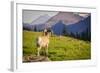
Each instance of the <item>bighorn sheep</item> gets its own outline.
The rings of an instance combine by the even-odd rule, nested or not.
[[[37,39],[37,55],[40,56],[40,50],[43,48],[45,48],[46,52],[46,55],[48,55],[48,51],[49,39],[49,33],[46,28],[43,33],[43,36],[39,36]]]

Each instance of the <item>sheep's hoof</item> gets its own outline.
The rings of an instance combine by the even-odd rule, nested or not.
[[[38,58],[40,55],[37,55]]]

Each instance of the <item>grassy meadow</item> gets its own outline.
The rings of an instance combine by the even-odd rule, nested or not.
[[[73,60],[81,60],[90,59],[91,57],[91,42],[87,41],[85,41],[77,39],[71,37],[65,36],[63,36],[59,37],[55,35],[51,37],[50,38],[50,42],[48,50],[48,58],[52,61],[58,61]],[[43,35],[41,34],[43,33],[39,32],[25,31],[24,29],[23,34],[23,57],[29,55],[31,55],[36,56],[37,54],[36,39],[37,37]],[[41,53],[42,56],[44,51],[45,52],[42,48]]]

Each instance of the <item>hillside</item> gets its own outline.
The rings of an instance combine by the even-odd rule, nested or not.
[[[65,36],[67,37],[63,36],[59,37],[54,35],[55,36],[50,37],[50,42],[48,52],[49,53],[48,58],[50,61],[57,61],[72,60],[83,60],[90,59],[91,57],[91,45],[89,41],[84,41],[69,37]],[[41,35],[43,34],[40,32],[24,31],[23,32],[23,57],[25,57],[31,55],[36,58],[37,50],[36,44],[35,41],[36,43],[36,38]],[[41,51],[41,56],[44,57],[44,50]]]

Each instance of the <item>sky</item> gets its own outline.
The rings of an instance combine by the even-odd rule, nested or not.
[[[50,18],[51,17],[55,16],[58,12],[54,11],[44,11],[30,10],[23,10],[22,17],[23,23],[32,23],[32,21],[34,21],[39,18],[39,17],[47,14]],[[83,17],[87,17],[88,13],[81,13],[77,12],[79,13],[74,12],[74,14],[77,14]]]
[[[59,12],[49,11],[42,11],[30,10],[23,10],[22,17],[23,22],[26,23],[30,23],[38,18],[43,15],[48,14],[48,16],[52,17],[53,16],[57,14]]]

